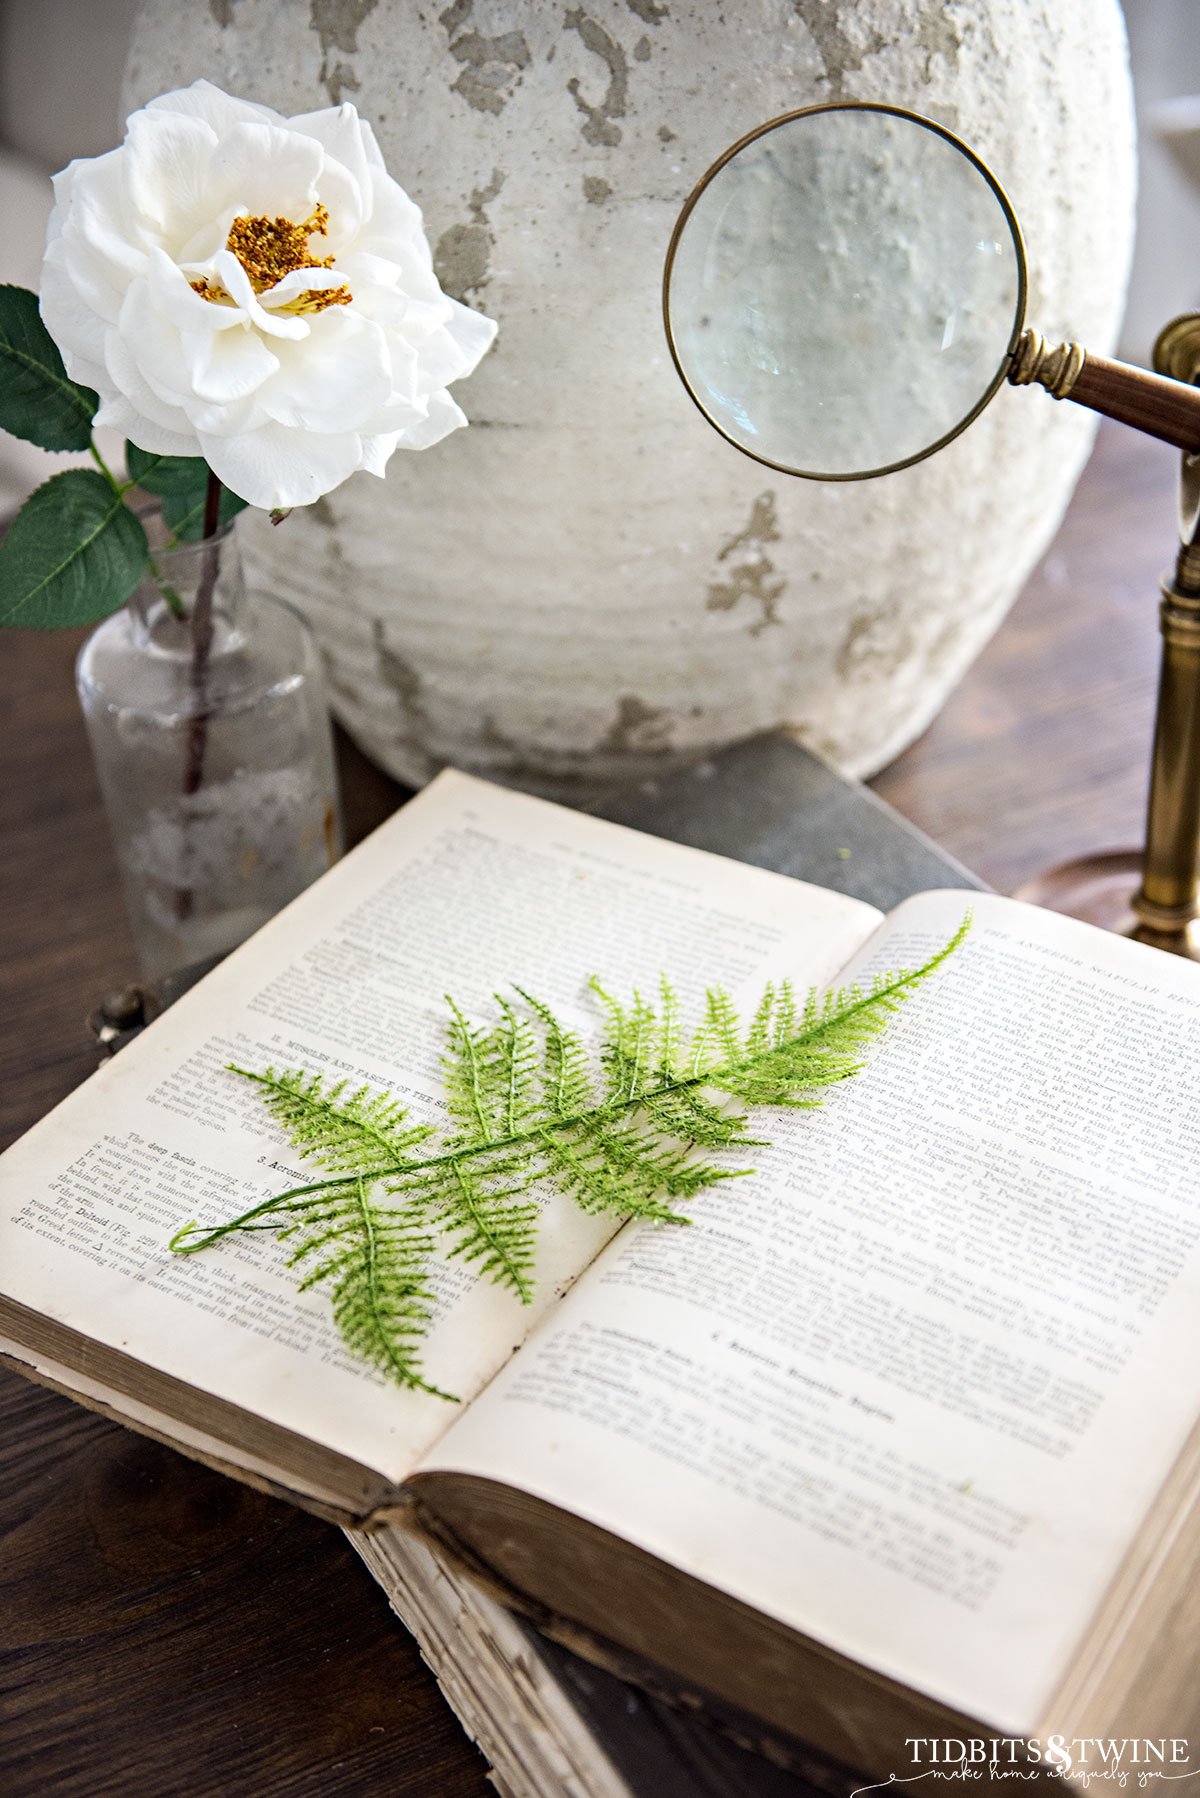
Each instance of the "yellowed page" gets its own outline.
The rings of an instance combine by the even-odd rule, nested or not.
[[[1032,1727],[1200,1407],[1200,968],[994,896],[979,896],[970,941],[873,1049],[865,1076],[832,1090],[821,1113],[771,1117],[757,1177],[700,1198],[691,1231],[638,1225],[616,1238],[513,1364],[425,1462],[508,1481],[565,1506],[863,1662],[1013,1733]],[[961,920],[965,896],[946,892],[906,901],[851,968],[919,963]]]
[[[238,1237],[188,1259],[167,1254],[166,1241],[189,1218],[217,1222],[321,1171],[296,1161],[251,1088],[224,1065],[304,1067],[399,1092],[418,1121],[438,1119],[446,989],[471,1013],[487,1015],[493,989],[518,981],[594,1030],[586,978],[597,971],[617,987],[654,983],[665,968],[682,987],[720,972],[752,984],[790,959],[797,938],[814,977],[831,975],[873,928],[879,915],[855,901],[581,815],[456,774],[445,774],[0,1158],[0,1291],[94,1338],[398,1479],[449,1424],[455,1409],[436,1397],[401,1391],[346,1355],[322,1291],[300,1297],[273,1235]],[[469,1400],[523,1339],[541,1312],[607,1241],[612,1226],[555,1197],[544,1207],[535,1307],[529,1310],[455,1261],[437,1270],[438,1311],[425,1357],[431,1381]]]

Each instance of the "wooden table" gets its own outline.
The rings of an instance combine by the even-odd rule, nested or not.
[[[8,1374],[0,1374],[0,1791],[5,1798],[206,1797],[386,1793],[389,1798],[485,1798],[485,1771],[384,1600],[336,1530],[249,1491]],[[1140,838],[1157,656],[1156,581],[1172,550],[1174,454],[1131,433],[1106,426],[1061,532],[1008,621],[927,734],[876,782],[877,791],[1002,891],[1069,854],[1136,843]],[[0,1144],[27,1128],[93,1067],[82,1020],[102,988],[134,969],[115,868],[74,697],[71,665],[83,633],[0,636],[0,979]],[[394,807],[398,790],[343,742],[342,771],[351,841]]]

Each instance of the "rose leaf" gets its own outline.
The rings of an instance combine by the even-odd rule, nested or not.
[[[197,495],[163,496],[162,508],[164,520],[179,541],[190,542],[201,540],[203,531],[206,494],[202,491]],[[223,527],[247,506],[247,502],[222,486],[217,526]]]
[[[210,472],[203,458],[155,454],[144,450],[128,440],[125,449],[128,477],[144,490],[157,496],[204,497]]]
[[[0,427],[17,437],[52,451],[84,450],[89,447],[93,419],[99,403],[97,394],[68,378],[61,355],[40,317],[36,293],[17,286],[0,284]]]
[[[204,459],[150,454],[127,441],[126,462],[129,477],[145,490],[161,498],[163,518],[179,541],[197,541],[202,537],[209,469]],[[223,526],[245,508],[247,502],[222,486],[218,525]]]
[[[57,629],[97,621],[117,609],[135,589],[149,560],[148,540],[140,523],[108,483],[92,470],[74,469],[55,476],[34,492],[13,521],[0,547],[0,625]]]

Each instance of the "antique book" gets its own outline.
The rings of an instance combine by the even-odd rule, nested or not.
[[[962,921],[962,891],[922,892],[885,914],[859,900],[447,773],[181,1000],[0,1160],[0,1335],[12,1364],[87,1403],[360,1531],[417,1529],[543,1630],[622,1672],[763,1725],[881,1778],[910,1768],[912,1737],[1186,1737],[1200,1668],[1189,1598],[1197,1568],[1197,1258],[1194,1065],[1200,1034],[1200,973],[1190,965],[986,893],[975,895],[973,935],[872,1054],[868,1076],[834,1089],[822,1109],[774,1118],[754,1176],[697,1198],[689,1230],[625,1225],[545,1203],[535,1305],[527,1308],[447,1262],[426,1364],[464,1403],[398,1390],[346,1355],[319,1292],[298,1298],[273,1238],[237,1238],[182,1262],[164,1248],[183,1221],[229,1218],[294,1179],[282,1140],[227,1063],[313,1067],[400,1093],[420,1116],[437,1116],[444,988],[484,1012],[494,988],[519,980],[591,1029],[583,983],[593,970],[621,990],[670,974],[684,993],[720,976],[751,1003],[766,978],[841,984],[926,955]]]

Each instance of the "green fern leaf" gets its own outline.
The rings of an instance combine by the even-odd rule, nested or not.
[[[403,1387],[452,1399],[422,1378],[418,1346],[429,1326],[433,1300],[425,1278],[434,1247],[431,1235],[417,1220],[374,1203],[361,1175],[303,1210],[280,1235],[297,1240],[287,1265],[302,1269],[301,1292],[322,1284],[329,1284],[335,1322],[351,1352]]]
[[[465,1145],[479,1145],[505,1140],[527,1128],[537,1110],[539,1058],[537,1041],[529,1020],[518,1015],[512,1004],[501,995],[495,996],[501,1019],[492,1027],[471,1024],[454,1001],[448,997],[451,1019],[443,1063],[449,1111],[460,1127],[455,1140]]]
[[[699,1148],[727,1148],[735,1145],[744,1147],[765,1146],[765,1140],[748,1135],[748,1118],[745,1113],[725,1111],[705,1099],[699,1089],[691,1085],[645,1094],[642,1109],[660,1131],[687,1141]]]
[[[706,997],[704,1026],[709,1052],[730,1063],[737,1060],[743,1055],[742,1030],[736,1009],[725,990],[719,987],[707,990]]]
[[[543,1101],[542,1120],[553,1121],[579,1115],[594,1103],[591,1077],[586,1051],[579,1035],[565,1028],[546,1004],[518,986],[514,989],[530,1009],[543,1031],[542,1064]]]
[[[629,1005],[620,1004],[594,976],[588,985],[600,1000],[607,1014],[607,1026],[601,1049],[601,1060],[607,1076],[608,1098],[626,1105],[634,1100],[653,1082],[655,1069],[655,1044],[661,1037],[661,1028],[655,1012],[636,990]]]
[[[680,1009],[677,994],[664,974],[660,979],[660,1008],[656,1026],[656,1041],[655,1076],[656,1084],[664,1086],[674,1082],[678,1078],[680,1048]]]
[[[570,1131],[547,1128],[542,1135],[547,1154],[547,1170],[558,1189],[588,1214],[606,1212],[667,1222],[687,1222],[663,1199],[664,1185],[655,1172],[632,1170],[626,1157],[614,1153],[611,1138],[597,1125]]]
[[[409,1157],[413,1149],[434,1134],[431,1125],[406,1125],[407,1109],[388,1093],[372,1093],[365,1085],[347,1093],[344,1079],[327,1088],[323,1077],[298,1070],[280,1073],[271,1067],[260,1074],[231,1064],[230,1071],[259,1084],[268,1110],[287,1133],[299,1154],[335,1172],[355,1173],[390,1166]]]
[[[524,1196],[535,1183],[540,1167],[537,1157],[529,1154],[480,1156],[469,1153],[452,1153],[420,1170],[385,1183],[389,1193],[448,1241],[448,1258],[464,1260],[527,1303],[532,1299],[538,1205],[536,1199]]]
[[[302,1286],[328,1285],[338,1326],[353,1351],[403,1386],[433,1391],[419,1370],[418,1345],[431,1320],[428,1263],[440,1238],[449,1257],[463,1260],[528,1304],[533,1294],[540,1188],[554,1190],[587,1212],[686,1224],[675,1202],[754,1170],[710,1157],[759,1145],[748,1133],[750,1115],[759,1109],[818,1105],[823,1089],[858,1073],[868,1048],[899,1010],[960,945],[970,926],[970,914],[948,944],[921,967],[877,975],[870,985],[797,998],[788,982],[768,986],[745,1027],[723,987],[708,989],[699,1026],[684,1047],[677,995],[664,977],[655,1007],[636,994],[623,1003],[594,979],[589,983],[605,1014],[600,1052],[605,1091],[596,1092],[585,1046],[545,1002],[517,987],[517,1003],[497,995],[495,1023],[473,1024],[452,999],[444,1063],[451,1132],[427,1149],[431,1127],[409,1124],[404,1106],[389,1096],[300,1072],[230,1070],[258,1084],[268,1108],[302,1154],[330,1169],[330,1177],[281,1193],[222,1225],[186,1225],[170,1243],[178,1253],[195,1253],[231,1233],[270,1229],[297,1241],[289,1262],[303,1273]]]

